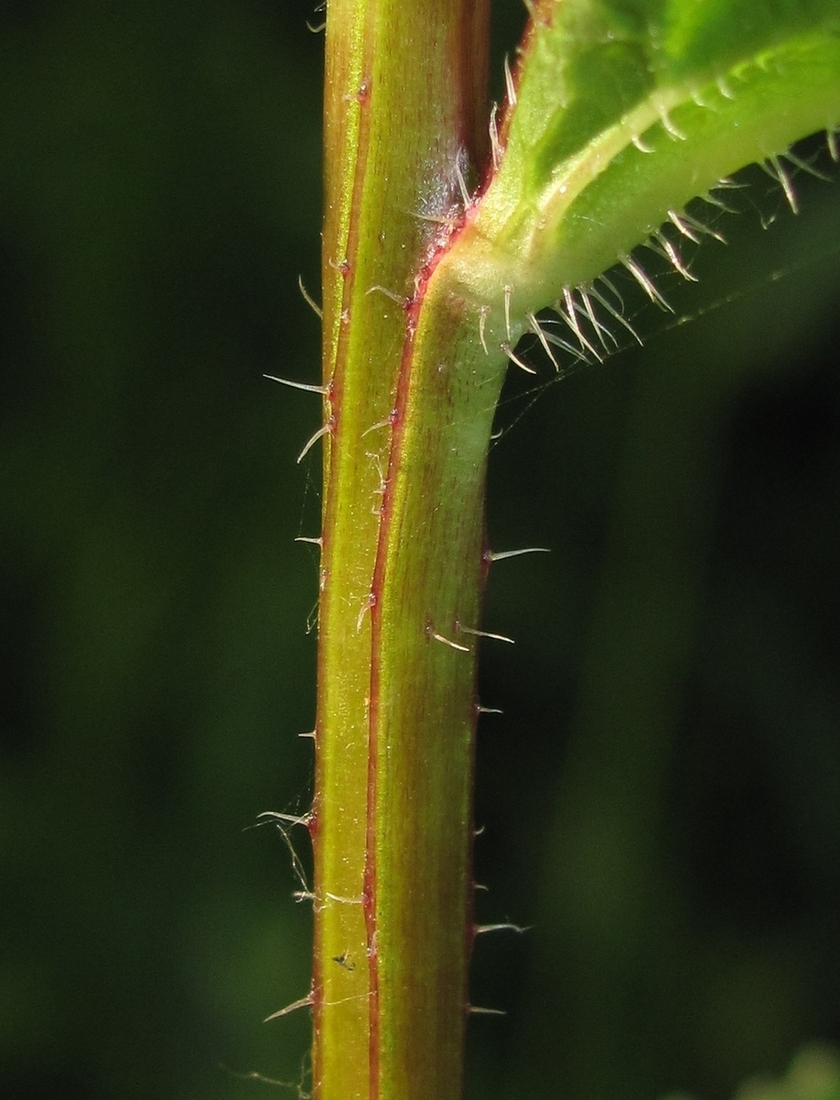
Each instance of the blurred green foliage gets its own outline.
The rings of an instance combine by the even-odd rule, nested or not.
[[[735,1100],[838,1100],[840,1096],[840,1059],[833,1049],[823,1044],[809,1044],[796,1054],[787,1072],[781,1079],[773,1080],[766,1076],[755,1076],[738,1089]],[[671,1094],[664,1100],[692,1100],[684,1094]]]
[[[296,289],[298,273],[314,293],[318,280],[321,40],[304,25],[321,17],[299,0],[122,5],[57,1],[0,5],[0,604],[2,619],[0,801],[0,1096],[73,1100],[203,1100],[282,1095],[247,1073],[297,1083],[309,1038],[306,1012],[263,1026],[261,1019],[308,990],[310,923],[280,834],[250,827],[262,809],[305,810],[310,797],[313,706],[316,558],[292,538],[318,532],[319,459],[293,460],[318,421],[317,403],[261,379],[265,371],[316,380],[319,329]],[[803,1041],[840,1039],[840,679],[838,664],[840,497],[840,191],[799,174],[800,219],[791,217],[777,186],[757,172],[736,198],[744,213],[721,221],[731,246],[705,243],[694,260],[700,288],[661,284],[690,325],[628,305],[648,344],[529,394],[533,379],[511,378],[491,459],[488,530],[495,549],[544,544],[554,552],[496,565],[488,590],[487,626],[518,638],[483,654],[482,701],[506,714],[481,721],[478,765],[476,878],[492,888],[477,895],[479,918],[534,925],[526,937],[482,937],[475,952],[474,1002],[508,1009],[508,1018],[472,1022],[469,1097],[650,1100],[674,1088],[721,1100],[754,1073],[780,1074]]]

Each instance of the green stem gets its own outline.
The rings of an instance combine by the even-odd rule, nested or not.
[[[690,198],[754,157],[770,156],[808,129],[835,122],[840,114],[838,23],[832,0],[791,1],[783,28],[749,0],[731,6],[642,0],[543,0],[537,5],[496,157],[502,161],[479,202],[464,212],[462,192],[485,164],[487,0],[330,0],[327,23],[324,302],[325,485],[322,539],[316,792],[310,823],[316,853],[313,1087],[317,1100],[452,1100],[460,1094],[472,937],[472,766],[476,717],[475,680],[481,588],[490,559],[484,544],[483,501],[487,448],[506,363],[535,310],[562,294],[570,328],[584,345],[577,314],[602,336],[588,291],[601,270],[622,259],[650,292],[645,276],[625,255],[669,217],[675,232],[690,238],[704,227],[679,213]],[[672,241],[658,235],[660,247],[684,271]]]
[[[415,278],[442,227],[433,219],[450,217],[459,196],[456,163],[465,171],[482,160],[487,30],[486,0],[431,0],[420,6],[393,0],[331,0],[328,14],[325,116],[326,136],[326,212],[324,234],[324,383],[327,388],[316,758],[316,792],[311,822],[316,857],[313,1081],[318,1100],[371,1100],[458,1095],[461,1080],[469,910],[468,812],[469,736],[459,762],[457,829],[403,827],[436,806],[450,806],[453,773],[421,749],[429,725],[472,710],[472,670],[438,717],[418,710],[406,728],[394,717],[409,676],[422,697],[424,688],[391,648],[393,631],[386,609],[392,554],[381,552],[385,510],[383,499],[398,422],[393,416],[406,336],[406,309],[391,297],[412,299]],[[417,554],[431,555],[417,528],[405,534]],[[410,1016],[410,1035],[401,1029]]]
[[[480,593],[485,569],[483,510],[485,464],[492,417],[504,368],[503,358],[494,362],[495,375],[473,369],[478,317],[449,295],[437,272],[411,323],[418,326],[407,346],[397,402],[372,611],[374,658],[371,706],[373,832],[371,842],[382,1054],[390,1083],[381,1095],[397,1097],[446,1097],[459,1095],[464,1025],[468,1009],[466,971],[472,940],[472,759],[477,708],[475,682]]]

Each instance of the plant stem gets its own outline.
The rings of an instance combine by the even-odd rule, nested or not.
[[[325,113],[326,175],[323,280],[324,293],[325,485],[323,513],[315,799],[310,823],[315,851],[315,955],[312,996],[314,1019],[313,1084],[318,1100],[374,1100],[455,1096],[460,1092],[470,917],[470,781],[473,714],[473,657],[434,642],[422,618],[419,637],[424,650],[438,654],[431,667],[416,666],[410,617],[401,631],[400,582],[414,588],[413,576],[437,556],[448,563],[451,547],[429,541],[423,524],[434,518],[438,489],[431,485],[406,529],[395,527],[392,451],[410,428],[394,410],[410,353],[404,352],[411,312],[402,306],[415,297],[415,277],[432,250],[441,225],[428,219],[450,217],[459,195],[456,163],[465,171],[482,161],[487,31],[486,0],[431,0],[416,6],[393,0],[331,0],[328,13]],[[457,682],[437,683],[438,663],[462,658]],[[455,746],[438,755],[434,745]],[[477,545],[474,572],[481,570]]]
[[[560,313],[583,349],[600,356],[580,325],[609,351],[592,301],[622,319],[591,283],[603,269],[620,261],[653,299],[660,297],[628,251],[649,237],[687,278],[674,243],[656,229],[667,218],[678,236],[718,235],[680,210],[752,157],[768,157],[793,206],[792,189],[775,152],[799,134],[837,118],[837,17],[831,0],[788,6],[784,34],[769,17],[746,20],[749,42],[732,33],[740,10],[669,0],[656,20],[647,0],[617,6],[598,0],[544,0],[536,6],[495,154],[502,164],[476,205],[466,195],[486,163],[487,0],[329,0],[325,110],[326,202],[323,255],[325,447],[315,801],[309,820],[315,850],[314,1077],[315,1100],[451,1100],[460,1094],[472,925],[472,769],[476,716],[475,679],[481,587],[490,557],[484,544],[483,500],[487,447],[505,365],[527,323],[550,346],[533,313],[561,294]]]

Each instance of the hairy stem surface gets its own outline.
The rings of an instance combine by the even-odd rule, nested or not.
[[[698,193],[716,208],[719,179],[752,160],[765,158],[794,206],[791,185],[778,155],[795,138],[840,120],[840,20],[834,0],[787,0],[772,11],[756,0],[699,5],[693,0],[541,0],[535,5],[500,134],[494,134],[492,177],[475,203],[466,198],[485,166],[487,0],[329,0],[326,81],[326,207],[323,261],[325,446],[315,800],[309,822],[316,851],[313,1086],[317,1100],[451,1100],[460,1095],[472,936],[472,765],[476,717],[475,666],[481,589],[490,556],[484,544],[483,498],[487,447],[506,362],[527,327],[549,348],[608,351],[596,306],[623,320],[595,283],[602,271],[619,261],[653,299],[661,299],[629,251],[649,239],[689,279],[676,244],[715,233],[683,209]],[[534,313],[555,299],[569,340],[542,331]]]
[[[485,0],[433,0],[418,6],[393,0],[331,0],[328,12],[325,114],[326,136],[326,207],[323,262],[324,312],[325,458],[316,740],[316,793],[311,822],[316,857],[313,1082],[318,1100],[370,1100],[456,1096],[460,1090],[470,911],[468,831],[473,668],[463,652],[457,691],[445,698],[426,676],[400,642],[399,607],[385,593],[392,590],[394,511],[386,505],[392,442],[405,426],[395,414],[414,279],[459,200],[458,172],[468,175],[483,155],[487,12]],[[403,531],[409,575],[435,554],[421,529]],[[457,745],[456,759],[436,756],[435,744]],[[419,639],[426,648],[433,644],[422,619]],[[427,498],[422,511],[431,517],[436,503]],[[448,547],[436,551],[448,561]]]

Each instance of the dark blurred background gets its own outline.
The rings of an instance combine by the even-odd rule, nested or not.
[[[316,558],[293,537],[318,532],[319,456],[293,461],[319,420],[317,402],[262,380],[264,371],[317,380],[319,327],[297,291],[298,274],[318,296],[321,37],[306,28],[321,21],[310,0],[213,0],[135,5],[57,1],[0,4],[0,676],[0,1095],[16,1100],[234,1100],[286,1094],[247,1075],[298,1082],[310,1028],[305,1012],[264,1026],[262,1018],[308,991],[311,914],[290,897],[297,884],[280,834],[252,827],[260,810],[305,810],[311,795],[311,743],[296,736],[313,726]],[[730,245],[708,241],[693,259],[699,288],[662,274],[675,317],[627,304],[647,343],[555,383],[512,376],[491,458],[489,532],[495,549],[547,545],[553,552],[497,564],[489,586],[486,625],[518,640],[483,653],[483,701],[506,712],[481,721],[477,788],[479,919],[533,925],[527,934],[480,939],[473,972],[473,1001],[509,1012],[470,1023],[469,1099],[650,1100],[677,1086],[719,1100],[754,1071],[780,1071],[806,1039],[840,1040],[840,672],[838,662],[840,515],[840,177],[819,141],[803,148],[833,180],[795,176],[802,214],[793,218],[777,185],[756,170],[733,196],[741,216],[718,215]],[[512,47],[523,15],[517,0],[504,0],[495,30],[495,56]]]

